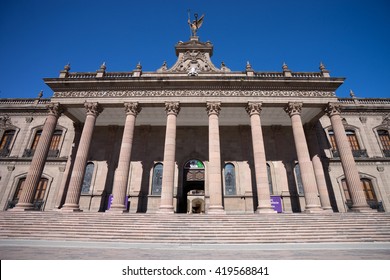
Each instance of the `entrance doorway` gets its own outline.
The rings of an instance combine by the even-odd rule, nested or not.
[[[179,200],[179,206],[178,212],[185,213],[204,213],[205,209],[205,191],[204,187],[205,175],[205,170],[203,162],[196,159],[192,159],[187,161],[183,168],[183,182],[181,196]]]

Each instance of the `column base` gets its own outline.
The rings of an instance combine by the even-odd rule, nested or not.
[[[323,213],[324,210],[319,206],[308,206],[308,208],[307,206],[303,212],[306,213]]]
[[[120,214],[129,212],[124,205],[111,205],[110,209],[106,210],[105,213]]]
[[[82,212],[84,211],[79,208],[79,205],[75,204],[65,204],[60,210],[60,211],[69,212]]]
[[[210,206],[208,209],[207,214],[226,214],[226,213],[222,206]]]
[[[370,213],[377,212],[377,210],[371,208],[367,205],[368,206],[358,206],[356,207],[352,206],[352,208],[348,211],[352,212],[361,213]]]
[[[276,212],[272,207],[258,207],[255,212],[255,213],[260,214],[277,214],[277,210]]]
[[[174,214],[174,210],[173,206],[160,206],[159,211],[158,209],[157,213],[162,214]]]
[[[25,203],[21,204],[18,204],[13,208],[6,210],[8,211],[17,212],[26,211],[30,211],[34,210],[33,207],[34,206],[30,203]]]
[[[330,207],[323,207],[322,210],[323,208],[323,213],[334,213],[333,209]]]

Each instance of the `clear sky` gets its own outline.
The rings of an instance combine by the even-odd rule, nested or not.
[[[189,8],[192,13],[205,14],[204,23],[198,33],[202,41],[210,40],[214,46],[213,62],[218,67],[223,60],[232,71],[243,71],[248,60],[256,71],[280,71],[284,61],[292,71],[317,72],[321,60],[333,77],[343,77],[348,78],[336,93],[340,97],[348,97],[351,88],[358,97],[390,97],[390,1],[386,0],[294,0],[280,0],[276,1],[262,0],[149,0],[136,1],[124,0],[0,0],[0,98],[15,98],[36,97],[41,89],[46,97],[52,97],[52,91],[43,82],[43,78],[57,77],[66,63],[71,63],[71,72],[95,72],[104,61],[108,71],[132,71],[140,61],[144,71],[156,71],[166,60],[170,68],[176,60],[174,45],[179,41],[188,41],[190,34],[187,22]]]

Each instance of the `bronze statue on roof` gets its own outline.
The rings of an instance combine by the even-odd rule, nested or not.
[[[198,20],[198,14],[194,14],[195,18],[196,19],[191,22],[190,17],[188,19],[188,23],[191,30],[192,34],[193,37],[197,36],[197,31],[201,26],[203,23],[204,15],[202,15]]]

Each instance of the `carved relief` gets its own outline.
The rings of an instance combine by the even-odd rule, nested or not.
[[[309,91],[295,90],[241,90],[242,89],[234,90],[215,89],[205,90],[171,90],[121,90],[99,91],[88,90],[86,91],[75,91],[55,92],[53,97],[58,98],[104,98],[127,97],[158,97],[175,96],[179,97],[186,96],[196,96],[205,97],[209,96],[234,97],[246,97],[251,96],[268,97],[334,97],[335,93],[331,91],[327,91],[313,90]]]
[[[301,114],[301,112],[303,104],[300,102],[290,102],[285,108],[286,113],[289,114],[290,117],[294,115]]]
[[[0,116],[0,128],[5,128],[9,126],[12,126],[12,123],[10,117],[6,114],[7,115]]]
[[[222,70],[217,69],[213,64],[207,54],[195,50],[187,51],[179,56],[178,60],[172,68],[167,71],[170,72],[188,72],[193,71],[192,68],[198,72],[219,72]]]
[[[341,108],[340,104],[334,103],[329,103],[327,107],[325,109],[326,115],[327,113],[329,117],[330,117],[337,114],[340,115],[341,113]]]
[[[86,109],[87,113],[88,114],[86,115],[91,114],[97,117],[103,110],[103,109],[99,103],[95,102],[85,102],[84,105]]]
[[[173,114],[173,115],[177,116],[180,110],[180,107],[179,102],[166,102],[165,104],[165,108],[167,115]]]
[[[49,112],[49,115],[53,115],[57,117],[57,118],[61,115],[63,111],[63,107],[58,103],[50,103],[50,104],[46,106]]]
[[[123,105],[125,106],[125,110],[126,114],[131,114],[135,116],[137,116],[140,112],[142,108],[140,106],[138,102],[127,102]]]
[[[246,108],[247,113],[251,116],[251,115],[256,114],[260,114],[262,110],[262,103],[248,102],[248,104]]]
[[[207,102],[207,106],[206,110],[209,116],[213,114],[218,115],[219,115],[221,108],[221,103],[219,102]]]

